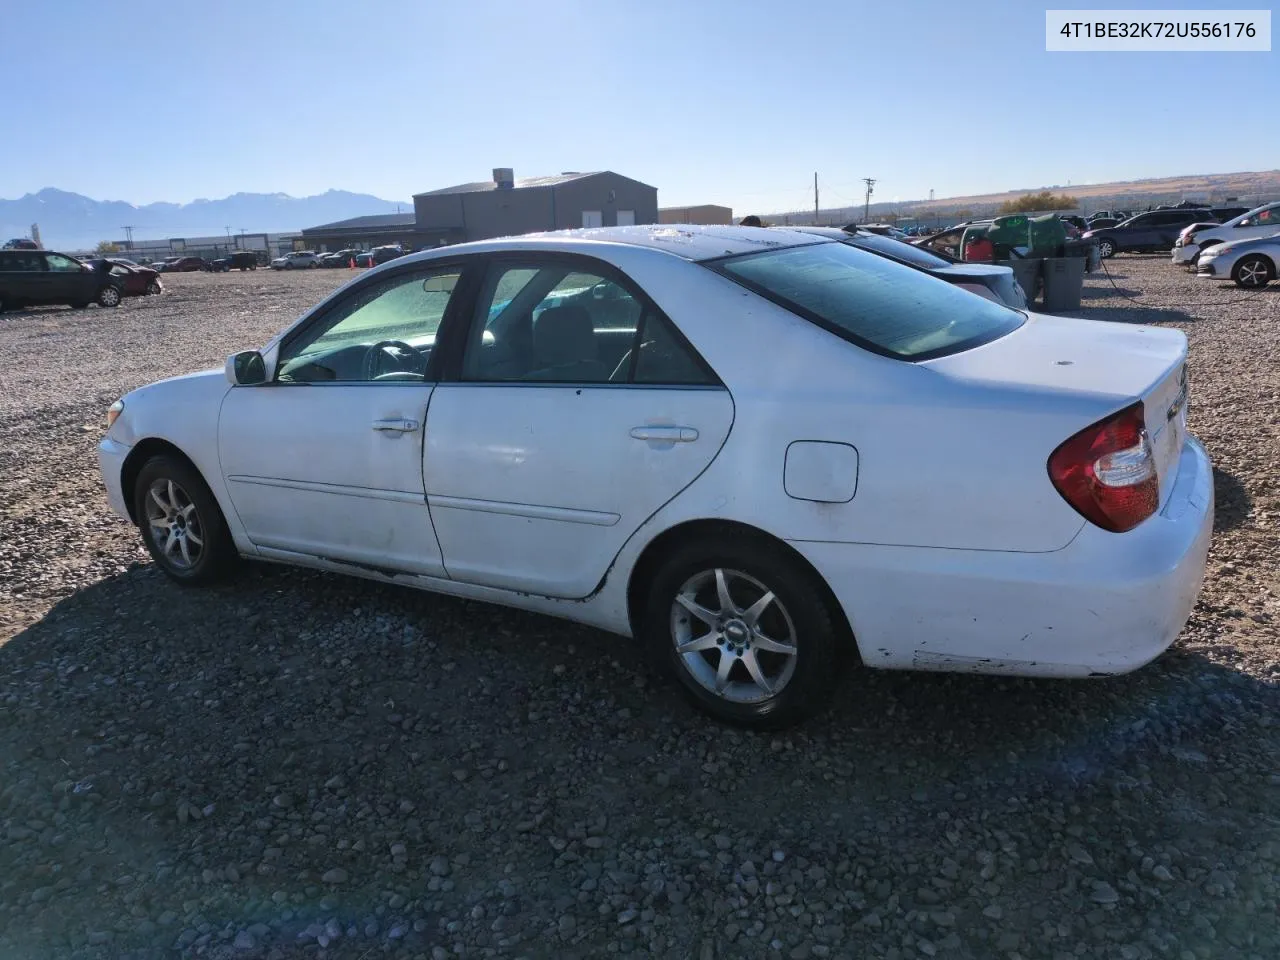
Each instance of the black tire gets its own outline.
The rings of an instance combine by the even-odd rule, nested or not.
[[[1259,254],[1250,254],[1237,261],[1232,270],[1231,278],[1239,287],[1247,289],[1260,289],[1276,278],[1275,266],[1269,258]]]
[[[1114,241],[1109,238],[1101,238],[1098,242],[1099,254],[1102,259],[1109,259],[1117,253],[1116,245]]]
[[[150,458],[139,472],[132,493],[136,519],[146,548],[159,568],[175,582],[185,585],[204,585],[221,581],[233,571],[239,558],[224,517],[214,497],[198,472],[181,458],[162,454]],[[176,540],[172,554],[166,552],[166,543],[156,542],[162,530],[150,522],[150,518],[175,525],[178,512],[184,514],[181,536],[187,539],[185,558],[190,562],[185,565],[182,544]],[[159,500],[153,501],[151,495],[152,485],[160,485]],[[165,513],[164,500],[182,509]],[[196,538],[201,541],[196,553]]]
[[[639,630],[651,662],[660,673],[674,677],[691,703],[718,720],[755,729],[777,729],[793,725],[824,710],[841,675],[843,637],[823,585],[785,549],[762,538],[739,535],[684,543],[667,556],[651,578]],[[719,630],[677,605],[677,595],[706,576],[705,587],[694,588],[693,596],[701,605],[704,594],[719,607],[716,570],[724,573],[734,611]],[[754,637],[745,605],[750,606],[767,589],[776,597],[756,619],[766,637],[776,640],[789,629],[794,656],[754,648],[739,628],[736,648],[730,632],[746,624],[748,635]],[[778,693],[767,695],[751,678],[744,654],[750,654],[768,680],[786,679]],[[720,637],[714,645],[696,652],[678,653],[676,637],[686,631],[696,640]],[[724,696],[703,684],[713,683],[725,656],[731,659]],[[752,697],[751,685],[761,694],[756,700],[735,698],[734,691]],[[719,613],[702,604],[703,614]],[[788,661],[795,660],[789,675],[785,673]],[[694,675],[695,668],[704,677],[701,683]]]
[[[94,301],[101,307],[118,307],[122,299],[122,295],[119,289],[112,285],[108,284],[101,289]]]
[[[151,296],[162,294],[162,288],[158,280],[152,279],[148,284],[146,291],[146,295]]]

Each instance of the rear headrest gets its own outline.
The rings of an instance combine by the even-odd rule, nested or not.
[[[596,345],[591,317],[585,308],[577,305],[567,305],[547,308],[535,319],[533,332],[534,350],[540,361],[548,365],[556,365],[576,361],[597,359]]]

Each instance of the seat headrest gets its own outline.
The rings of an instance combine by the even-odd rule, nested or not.
[[[593,323],[590,315],[585,308],[576,304],[547,308],[535,319],[533,332],[534,350],[540,361],[548,365],[564,364],[576,361],[597,359],[597,354]]]

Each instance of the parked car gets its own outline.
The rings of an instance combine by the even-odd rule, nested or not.
[[[1210,221],[1215,219],[1209,210],[1185,208],[1152,211],[1140,214],[1112,227],[1092,229],[1084,234],[1082,238],[1096,241],[1102,258],[1106,259],[1120,252],[1166,252],[1172,248],[1182,228],[1196,221]]]
[[[373,264],[379,265],[400,257],[406,255],[407,251],[399,244],[393,245],[386,245],[373,248],[370,252],[372,256]]]
[[[185,272],[206,271],[210,269],[210,262],[200,256],[183,256],[165,259],[164,272]]]
[[[1026,309],[1028,301],[1027,292],[1022,289],[1011,268],[997,265],[970,263],[948,259],[912,244],[881,235],[858,230],[852,232],[839,228],[815,227],[775,228],[787,229],[840,240],[864,250],[925,272],[945,281],[1018,310]]]
[[[360,251],[353,249],[345,249],[333,252],[322,254],[320,258],[320,266],[328,268],[347,268]]]
[[[259,263],[257,254],[252,251],[234,251],[226,258],[229,262],[229,269],[237,269],[242,272],[247,271],[255,271],[258,267]]]
[[[1118,222],[1128,218],[1129,214],[1119,211],[1102,210],[1089,215],[1086,219],[1090,222],[1100,219],[1112,220]]]
[[[1271,236],[1229,241],[1212,246],[1201,252],[1196,265],[1197,276],[1204,279],[1233,280],[1237,286],[1248,289],[1256,289],[1276,280],[1280,266],[1280,233]]]
[[[375,264],[372,251],[361,251],[355,255],[356,266],[365,268],[374,266]]]
[[[1240,240],[1271,236],[1280,232],[1280,201],[1261,206],[1220,223],[1197,223],[1182,231],[1172,250],[1172,262],[1176,264],[1194,264],[1206,249],[1216,245]]]
[[[1069,226],[1069,236],[1078,238],[1092,228],[1089,222],[1083,218],[1075,215],[1060,215],[1059,219]]]
[[[1211,212],[1218,221],[1223,222],[1248,213],[1250,208],[1239,206],[1224,206],[1220,207],[1211,207]]]
[[[112,509],[134,522],[159,570],[181,585],[213,583],[245,555],[534,610],[636,637],[697,705],[724,720],[761,728],[788,725],[819,709],[846,676],[840,664],[1079,678],[1132,671],[1160,655],[1180,632],[1199,594],[1214,517],[1210,459],[1186,430],[1186,337],[1180,330],[1023,314],[841,241],[757,228],[656,225],[522,236],[419,253],[353,280],[262,346],[232,355],[223,368],[142,386],[111,406],[98,456]]]
[[[109,265],[110,273],[121,281],[123,296],[160,295],[163,291],[163,286],[157,271],[139,265],[128,260],[116,258],[106,258],[105,263]]]
[[[16,238],[6,241],[0,249],[11,249],[34,250],[40,249],[38,244],[33,240],[25,238]]]
[[[1103,217],[1096,217],[1088,220],[1088,229],[1083,232],[1114,226],[1122,222],[1120,219]]]
[[[272,269],[292,269],[315,268],[319,266],[319,255],[311,251],[294,251],[271,261],[270,265]]]
[[[11,248],[0,251],[0,311],[38,305],[64,304],[79,309],[93,303],[106,307],[118,307],[123,294],[123,281],[108,270],[99,270],[68,255],[50,251]]]

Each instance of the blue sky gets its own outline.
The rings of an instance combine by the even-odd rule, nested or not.
[[[1194,173],[1273,169],[1280,163],[1280,128],[1270,107],[1280,90],[1280,53],[1046,53],[1043,4],[1020,2],[899,2],[740,0],[599,0],[359,2],[147,3],[128,11],[103,2],[8,3],[4,12],[7,146],[0,154],[0,196],[11,198],[47,186],[136,203],[214,198],[239,191],[309,194],[336,187],[400,200],[422,190],[488,177],[492,166],[512,166],[518,176],[606,168],[658,186],[661,205],[724,202],[741,214],[811,206],[813,172],[818,170],[824,207],[861,201],[860,177],[877,177],[876,200],[938,197],[1012,188]]]

